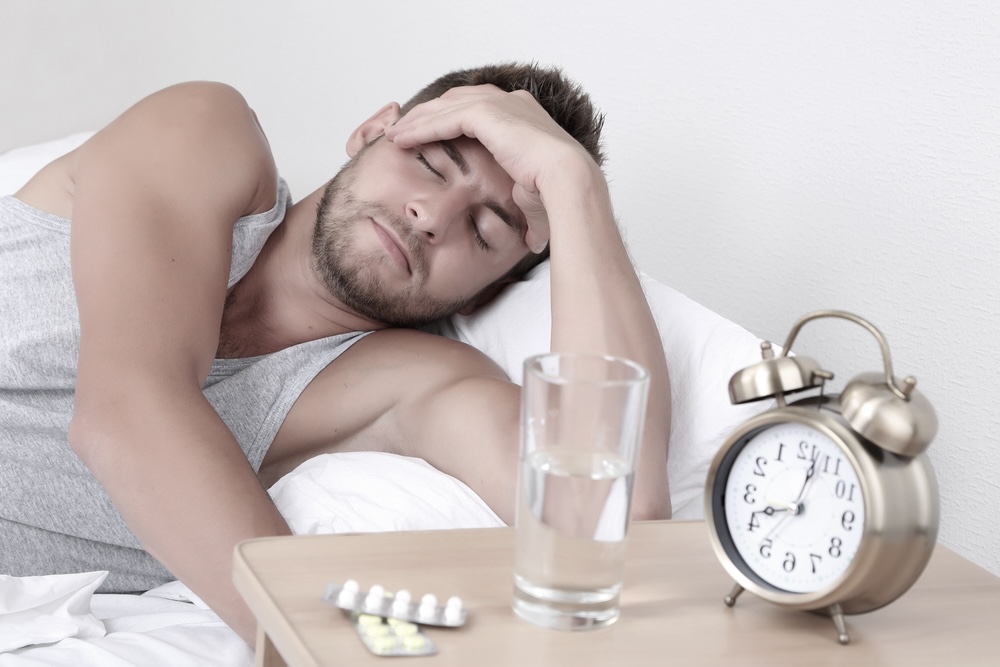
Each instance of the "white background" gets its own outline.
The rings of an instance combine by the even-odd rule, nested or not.
[[[639,267],[759,335],[781,344],[798,316],[818,308],[845,308],[869,319],[886,333],[898,374],[913,374],[940,414],[940,432],[930,450],[943,494],[941,541],[1000,575],[1000,452],[998,448],[1000,269],[1000,4],[990,2],[848,1],[827,2],[514,0],[498,1],[265,2],[4,0],[0,8],[0,150],[99,127],[140,96],[187,78],[223,80],[239,88],[257,111],[294,195],[301,197],[327,180],[345,160],[344,145],[350,130],[388,100],[402,101],[431,79],[449,69],[511,59],[557,64],[585,84],[607,116],[608,175],[627,240]],[[875,339],[855,325],[825,320],[808,325],[793,347],[837,373],[833,391],[858,372],[883,368]]]

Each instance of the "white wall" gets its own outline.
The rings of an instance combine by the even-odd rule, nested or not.
[[[99,126],[140,96],[169,83],[192,78],[222,79],[239,87],[259,112],[283,171],[299,196],[318,186],[342,163],[347,132],[386,101],[405,98],[442,71],[504,58],[559,64],[586,84],[607,115],[608,170],[619,213],[639,267],[762,336],[782,343],[792,323],[806,311],[830,307],[849,309],[873,321],[886,333],[899,374],[914,374],[940,414],[941,428],[931,452],[942,490],[942,541],[1000,575],[1000,476],[998,362],[1000,224],[1000,6],[988,0],[940,3],[887,0],[880,2],[645,2],[576,0],[317,2],[171,2],[4,0],[0,31],[0,150]],[[806,328],[794,349],[818,358],[843,380],[860,371],[882,368],[876,343],[859,328],[821,321]]]

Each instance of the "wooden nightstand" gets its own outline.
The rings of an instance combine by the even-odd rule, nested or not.
[[[464,599],[470,622],[458,630],[426,628],[440,652],[435,656],[402,659],[406,665],[510,665],[518,667],[569,665],[830,665],[996,665],[1000,659],[1000,580],[939,544],[923,576],[903,597],[881,610],[847,618],[851,645],[838,645],[832,620],[820,615],[779,609],[746,593],[732,609],[721,601],[733,584],[712,554],[704,522],[634,522],[631,528],[621,619],[613,626],[592,632],[572,633],[537,628],[517,618],[511,610],[513,531],[508,528],[255,539],[239,544],[234,555],[234,583],[259,620],[257,665],[262,667],[385,664],[362,645],[344,612],[320,601],[327,584],[354,578],[365,588],[378,582],[390,590],[405,588],[416,594],[457,595]]]

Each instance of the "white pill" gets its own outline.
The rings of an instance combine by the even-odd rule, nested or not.
[[[405,589],[400,589],[396,594],[394,599],[398,602],[402,602],[407,604],[412,600],[411,595],[409,591]]]
[[[344,588],[339,593],[337,599],[339,606],[353,606],[357,596],[356,591],[354,591]]]
[[[350,591],[354,593],[358,592],[359,588],[359,585],[357,581],[352,579],[348,579],[343,585],[343,590]]]
[[[461,611],[463,604],[461,598],[453,596],[448,599],[446,606],[448,608],[455,608]]]
[[[404,616],[408,613],[410,604],[409,595],[403,596],[398,594],[393,602],[391,607],[393,615]]]
[[[432,618],[435,614],[437,601],[436,597],[432,594],[427,594],[422,597],[418,612],[418,617],[424,619]]]
[[[368,594],[369,596],[384,597],[385,593],[384,587],[380,585],[376,584],[371,587]]]

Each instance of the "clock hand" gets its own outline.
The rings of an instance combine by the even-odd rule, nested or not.
[[[764,510],[760,510],[770,515],[774,512],[779,511],[788,511],[794,514],[799,511],[799,506],[796,502],[776,501],[768,500],[764,500],[769,507]],[[769,509],[773,511],[770,512],[766,511]]]
[[[783,516],[781,520],[775,523],[768,532],[761,540],[761,542],[768,540],[782,525],[784,525],[791,516],[795,515],[791,513]]]
[[[773,503],[767,501],[769,505],[784,505],[780,510],[776,510],[772,507],[765,508],[764,512],[769,515],[777,511],[785,511],[790,512],[776,523],[764,537],[762,541],[770,538],[779,528],[785,524],[790,517],[800,514],[804,508],[802,501],[811,483],[815,476],[817,459],[813,459],[811,464],[808,470],[802,487],[796,499],[790,503],[785,503],[777,502]],[[767,512],[766,509],[771,509],[771,512]]]
[[[753,511],[752,516],[763,513],[768,516],[772,516],[778,512],[783,512],[788,511],[788,508],[784,507],[777,508],[772,506],[768,506],[763,508],[764,509]]]
[[[762,540],[766,540],[774,533],[776,529],[786,521],[788,517],[799,513],[799,506],[794,504],[780,503],[771,503],[769,500],[764,502],[768,502],[768,506],[760,510],[752,512],[752,515],[763,513],[768,516],[772,516],[780,512],[791,512],[780,519],[769,531]],[[783,506],[780,507],[774,507],[775,504]]]
[[[815,475],[816,466],[818,459],[814,458],[808,470],[807,470],[805,479],[802,487],[796,499],[791,503],[798,507],[801,503],[811,482]]]

